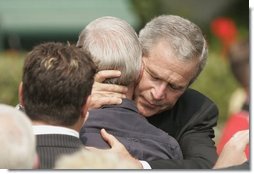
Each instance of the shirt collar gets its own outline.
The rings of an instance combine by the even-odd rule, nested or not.
[[[73,136],[79,138],[79,134],[76,130],[64,127],[48,125],[33,125],[33,132],[35,135],[52,134],[60,134]]]

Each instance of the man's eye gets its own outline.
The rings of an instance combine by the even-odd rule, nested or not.
[[[153,80],[160,80],[158,79],[160,78],[156,77],[150,75]]]
[[[183,88],[178,86],[172,85],[174,84],[170,84],[168,85],[171,89],[180,91],[184,89]]]
[[[148,75],[151,80],[158,80],[158,78],[152,75],[151,74],[151,73],[147,72],[149,71],[146,71]]]

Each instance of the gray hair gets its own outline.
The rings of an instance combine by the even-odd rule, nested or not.
[[[138,78],[141,68],[142,57],[142,53],[141,46],[139,42],[138,37],[134,29],[125,21],[121,19],[115,17],[106,16],[97,19],[89,23],[79,36],[79,39],[76,46],[82,47],[86,51],[90,53],[97,65],[99,70],[121,70],[121,77],[109,79],[106,83],[110,83],[128,86]]]
[[[0,104],[0,140],[1,144],[0,153],[0,168],[15,169],[32,169],[34,162],[36,154],[36,145],[35,136],[32,129],[32,124],[28,117],[25,114],[11,106],[3,104]]]
[[[151,49],[157,43],[162,40],[166,41],[172,48],[176,57],[180,58],[178,59],[189,60],[199,58],[200,62],[197,72],[194,76],[190,83],[191,84],[197,77],[203,69],[206,63],[208,52],[207,44],[205,39],[200,28],[195,24],[186,19],[178,16],[172,15],[162,15],[153,19],[140,31],[139,36],[140,42],[142,47],[142,51],[143,55],[148,56]]]
[[[116,153],[111,153],[107,151],[102,151],[104,152],[98,151],[90,151],[84,148],[81,148],[80,150],[74,153],[61,155],[57,160],[55,164],[55,168],[53,169],[137,169],[137,166],[129,160],[122,158]]]

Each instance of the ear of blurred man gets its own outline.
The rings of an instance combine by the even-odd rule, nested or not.
[[[19,103],[20,105],[24,106],[23,93],[23,82],[20,82],[18,91]]]
[[[38,154],[36,153],[33,166],[32,168],[34,169],[38,169],[40,164],[40,162]]]

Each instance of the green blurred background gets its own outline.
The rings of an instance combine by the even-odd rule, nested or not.
[[[115,16],[124,19],[132,25],[137,32],[152,18],[161,14],[170,14],[179,15],[188,19],[199,25],[205,34],[209,44],[209,56],[207,65],[205,69],[192,87],[203,93],[213,100],[218,106],[220,114],[219,113],[218,132],[222,128],[228,116],[228,105],[229,99],[233,91],[239,87],[239,85],[232,75],[230,71],[228,63],[222,52],[222,45],[218,38],[215,37],[211,31],[211,22],[218,17],[228,17],[234,21],[238,30],[237,37],[240,38],[249,37],[249,5],[247,0],[150,0],[54,0],[0,0],[0,99],[0,103],[5,103],[15,106],[18,102],[18,85],[21,79],[21,75],[24,58],[27,52],[34,46],[42,42],[51,41],[59,41],[75,43],[77,41],[79,32],[92,20],[105,15]]]

